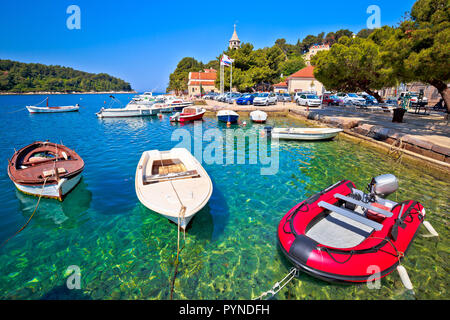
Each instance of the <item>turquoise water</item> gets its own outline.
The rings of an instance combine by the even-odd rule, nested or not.
[[[54,200],[42,199],[37,212],[27,228],[0,249],[0,299],[169,299],[177,249],[177,231],[175,225],[141,205],[136,196],[134,188],[135,169],[142,152],[151,149],[169,149],[179,142],[170,140],[174,130],[182,128],[194,133],[194,125],[171,125],[167,115],[161,118],[98,120],[95,115],[109,95],[53,95],[49,104],[81,104],[81,112],[49,115],[30,115],[23,107],[43,100],[45,96],[0,96],[0,121],[2,128],[0,143],[0,158],[4,169],[0,171],[0,242],[6,240],[24,224],[33,211],[37,198],[18,193],[6,174],[7,160],[16,149],[39,139],[62,142],[82,156],[86,165],[81,183],[61,203]],[[400,189],[390,197],[394,200],[416,199],[427,208],[427,218],[441,235],[439,239],[425,238],[426,231],[423,227],[403,262],[415,287],[415,295],[404,290],[397,274],[393,273],[382,280],[380,289],[370,290],[365,285],[355,286],[331,285],[302,273],[277,295],[278,299],[448,299],[449,262],[448,222],[450,182],[434,178],[419,168],[399,165],[384,154],[339,138],[335,141],[315,143],[281,142],[279,148],[279,169],[276,175],[261,175],[260,164],[203,164],[214,184],[214,191],[208,205],[197,214],[186,234],[186,245],[182,252],[173,294],[173,299],[248,299],[257,297],[286,275],[291,266],[276,247],[276,229],[279,221],[290,208],[306,197],[343,178],[351,179],[362,190],[374,175],[392,172],[400,179]],[[81,290],[68,290],[66,284],[69,273],[66,268],[73,265],[79,266],[81,273]],[[230,131],[213,117],[205,117],[202,126],[203,131],[217,128],[223,132]],[[287,118],[274,118],[268,124],[283,126],[306,126],[303,122]],[[256,129],[249,124],[244,130],[251,135],[260,135]],[[247,146],[246,159],[259,150]],[[125,104],[132,95],[116,95]]]

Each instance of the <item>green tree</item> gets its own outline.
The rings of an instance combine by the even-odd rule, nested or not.
[[[383,27],[369,36],[383,48],[385,61],[394,71],[394,75],[401,81],[405,83],[415,81],[427,83],[435,87],[441,95],[447,105],[447,111],[450,112],[450,91],[447,84],[450,80],[450,2],[446,0],[417,0],[413,6],[409,17],[397,28]]]
[[[350,38],[343,36],[339,41],[331,47],[329,51],[322,51],[316,54],[312,60],[312,64],[316,66],[314,73],[316,79],[323,83],[328,90],[332,90],[348,92],[353,92],[364,91],[374,96],[381,102],[382,99],[376,91],[384,87],[393,85],[397,82],[392,76],[392,70],[385,67],[380,52],[380,48],[376,43],[369,39],[358,38]]]

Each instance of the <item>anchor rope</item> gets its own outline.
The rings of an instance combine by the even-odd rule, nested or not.
[[[37,210],[41,199],[42,197],[46,182],[47,182],[48,176],[46,179],[45,177],[43,184],[38,200],[36,205],[32,214],[29,218],[27,222],[13,235],[5,241],[0,245],[0,249],[2,247],[14,237],[27,227],[27,226],[33,217]]]
[[[280,281],[275,283],[271,289],[267,291],[262,293],[261,295],[256,298],[252,299],[255,300],[263,300],[263,296],[264,297],[270,294],[272,295],[269,298],[275,297],[274,296],[280,291],[298,275],[299,271],[297,268],[291,268],[288,274],[281,280]]]
[[[185,246],[185,239],[186,241],[185,234],[185,228],[183,228],[184,240],[184,242],[182,247],[180,250],[180,224],[185,218],[186,207],[183,203],[174,185],[173,184],[171,179],[169,179],[169,182],[176,195],[179,202],[181,206],[177,219],[177,253],[175,263],[175,268],[174,275],[172,279],[170,293],[170,297],[171,301],[173,299],[173,295],[176,277],[178,273],[179,261],[179,257],[181,253]],[[163,169],[165,168],[161,154],[160,155],[160,162]]]

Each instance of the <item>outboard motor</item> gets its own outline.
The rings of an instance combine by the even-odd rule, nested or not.
[[[389,195],[395,192],[398,188],[398,179],[392,174],[385,174],[373,178],[371,182],[368,186],[369,192],[373,195],[378,196],[384,198]]]

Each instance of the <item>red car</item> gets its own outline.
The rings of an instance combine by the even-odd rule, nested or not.
[[[338,97],[332,94],[323,94],[322,106],[323,105],[339,105],[339,101],[340,101]]]

